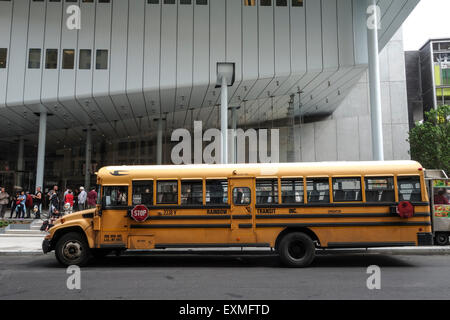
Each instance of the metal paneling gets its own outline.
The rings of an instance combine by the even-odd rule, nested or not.
[[[145,22],[145,34],[144,39],[145,43],[144,48],[144,67],[143,84],[144,94],[148,110],[150,115],[159,115],[161,110],[160,106],[159,87],[160,70],[161,30],[160,31],[161,23],[161,4],[147,4],[145,8],[146,15]]]
[[[29,1],[22,0],[14,2],[12,17],[12,21],[11,42],[10,49],[8,54],[9,58],[7,97],[7,106],[19,105],[23,105],[24,89],[24,77],[28,60],[27,44],[28,34],[29,5]]]
[[[42,71],[45,66],[45,53],[42,49],[44,40],[45,25],[46,3],[44,2],[38,2],[32,1],[30,4],[30,12],[32,12],[29,17],[28,34],[28,40],[27,51],[32,48],[37,48],[41,49],[41,65],[39,69],[32,69],[26,68],[24,90],[24,104],[28,105],[40,103],[41,81]]]
[[[8,67],[10,59],[11,52],[10,51],[10,39],[11,31],[12,13],[13,3],[11,2],[0,1],[0,30],[3,30],[0,33],[0,48],[7,48],[7,55],[6,68],[0,69],[0,107],[3,107],[5,105],[6,101],[7,79],[9,67]]]

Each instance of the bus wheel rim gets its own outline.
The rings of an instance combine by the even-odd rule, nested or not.
[[[296,240],[298,241],[293,241],[289,244],[288,248],[288,252],[290,257],[296,260],[300,260],[301,259],[306,255],[306,251],[305,247],[304,242]]]
[[[65,243],[63,247],[63,251],[64,257],[70,260],[75,260],[79,258],[81,256],[82,252],[82,247],[80,242],[71,240]]]

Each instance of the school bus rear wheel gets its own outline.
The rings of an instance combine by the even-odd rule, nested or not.
[[[284,236],[280,243],[278,251],[281,260],[283,264],[289,267],[305,267],[309,266],[312,262],[315,256],[315,247],[314,243],[311,238],[307,235],[303,233],[299,232],[294,232],[288,234]]]
[[[63,235],[57,242],[55,249],[55,253],[56,257],[60,264],[64,266],[68,266],[73,265],[83,266],[87,264],[89,257],[89,247],[87,242],[84,236],[79,233],[75,232],[70,232]]]

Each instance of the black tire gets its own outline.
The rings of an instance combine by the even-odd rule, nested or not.
[[[57,242],[55,249],[55,254],[58,262],[64,266],[76,265],[81,267],[86,265],[89,259],[90,255],[90,251],[89,246],[84,236],[77,232],[69,232],[71,233],[64,234]]]
[[[442,246],[448,245],[449,243],[449,234],[445,233],[437,233],[435,236],[435,244]]]
[[[285,266],[292,267],[306,267],[310,265],[314,259],[315,255],[315,247],[314,243],[311,238],[307,235],[303,233],[299,232],[295,232],[287,234],[283,237],[281,241],[279,246],[278,251],[281,261]]]
[[[112,250],[106,249],[91,249],[91,255],[96,259],[101,259],[105,257],[112,252]]]

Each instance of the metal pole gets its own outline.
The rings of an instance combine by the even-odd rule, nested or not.
[[[222,147],[221,159],[222,164],[227,164],[228,162],[228,105],[228,90],[227,81],[226,77],[222,77],[221,94],[221,131],[222,139],[221,143]]]
[[[92,142],[91,144],[92,136],[92,129],[89,125],[86,131],[86,144],[85,165],[85,183],[84,187],[88,190],[90,189],[90,173],[92,149]]]
[[[45,157],[45,153],[47,122],[47,112],[41,112],[40,115],[39,136],[38,145],[37,166],[36,173],[36,188],[40,187],[44,188],[43,181],[44,183],[44,173]]]
[[[157,129],[157,164],[160,165],[162,164],[162,153],[163,135],[163,131],[162,120],[164,120],[160,117],[158,120]]]
[[[380,69],[378,39],[379,18],[377,9],[373,11],[375,15],[374,20],[374,26],[367,28],[368,53],[370,98],[371,114],[372,145],[373,160],[378,161],[383,161],[384,159],[383,143],[382,120],[381,97],[380,78]],[[377,2],[376,0],[367,0],[367,4],[376,8]]]
[[[236,140],[237,120],[237,107],[231,107],[231,113],[232,121],[231,119],[232,125],[232,131],[230,147],[231,149],[231,157],[232,163],[237,163],[237,149]]]
[[[23,181],[24,159],[23,160],[24,154],[24,139],[25,138],[21,137],[19,139],[19,146],[17,164],[17,168],[16,183],[15,181],[16,186],[20,186],[25,187],[22,185]]]

